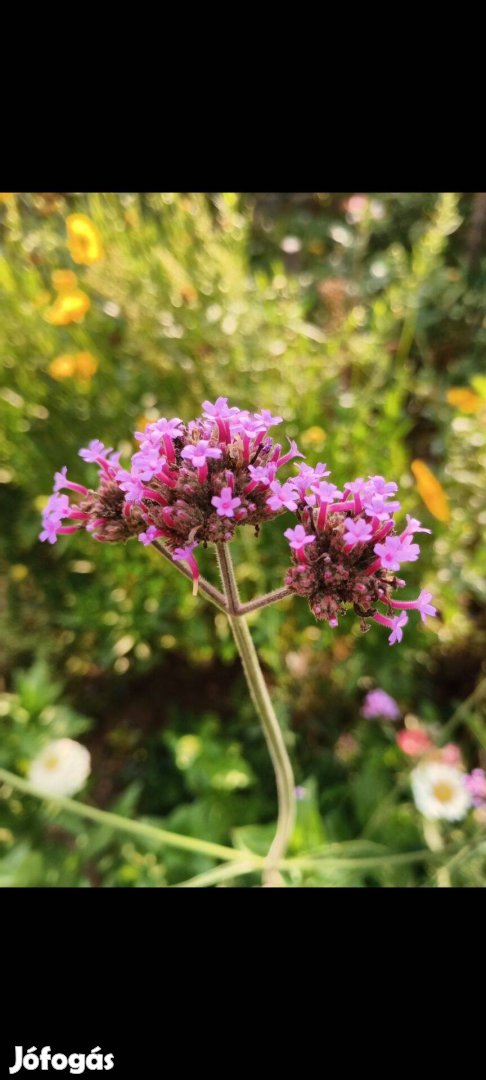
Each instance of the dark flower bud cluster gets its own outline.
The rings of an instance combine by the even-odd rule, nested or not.
[[[338,626],[338,617],[344,615],[350,606],[360,618],[363,631],[369,629],[369,618],[390,629],[390,644],[401,641],[408,610],[417,609],[423,621],[437,610],[430,604],[431,594],[423,591],[415,601],[394,600],[392,592],[405,586],[405,581],[396,575],[402,563],[416,561],[421,550],[414,540],[414,533],[431,531],[421,527],[420,522],[407,515],[407,525],[397,533],[394,515],[400,508],[400,503],[393,498],[398,486],[378,475],[345,484],[343,493],[325,479],[330,474],[325,465],[319,463],[314,470],[305,464],[300,464],[297,477],[291,481],[296,490],[298,526],[285,532],[291,548],[293,565],[288,571],[285,580],[289,589],[306,598],[315,617],[326,621],[333,627]]]

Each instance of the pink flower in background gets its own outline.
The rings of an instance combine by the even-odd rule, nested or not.
[[[472,802],[475,807],[481,807],[486,805],[486,775],[484,770],[480,768],[476,768],[471,771],[471,773],[465,776],[464,780],[466,788],[470,795]]]
[[[402,751],[407,755],[413,757],[418,757],[422,755],[433,748],[433,743],[427,734],[422,730],[418,728],[416,729],[403,729],[396,734],[396,741]]]
[[[448,743],[441,750],[441,759],[447,764],[458,766],[461,764],[462,758],[460,749],[456,744]]]
[[[400,709],[396,701],[384,690],[378,688],[369,692],[365,697],[361,711],[362,716],[368,719],[384,718],[394,722],[400,718]]]

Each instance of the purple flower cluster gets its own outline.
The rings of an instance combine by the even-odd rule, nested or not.
[[[79,452],[83,459],[100,467],[97,491],[68,481],[66,467],[56,474],[54,491],[43,513],[43,529],[39,538],[54,543],[59,535],[85,527],[97,541],[114,542],[135,536],[146,545],[161,537],[177,559],[185,559],[196,580],[197,564],[192,551],[201,543],[231,541],[237,525],[248,524],[258,530],[262,523],[297,505],[291,497],[293,489],[278,479],[279,471],[294,458],[302,456],[293,440],[286,452],[270,437],[269,430],[283,421],[266,409],[256,414],[229,405],[226,398],[220,397],[213,403],[204,401],[202,416],[186,426],[180,418],[160,419],[147,425],[145,431],[134,433],[139,445],[127,469],[120,467],[117,455],[96,439]],[[68,495],[58,493],[66,488],[81,496],[78,504],[70,503]]]
[[[96,439],[80,451],[82,459],[99,467],[96,491],[68,480],[66,466],[55,475],[54,491],[44,511],[40,539],[54,544],[58,536],[85,528],[99,542],[125,541],[135,536],[146,546],[161,538],[176,560],[185,560],[196,583],[199,569],[193,552],[200,544],[230,542],[238,525],[252,525],[257,535],[261,524],[287,511],[296,515],[297,525],[285,531],[294,561],[285,578],[288,589],[308,599],[313,615],[335,626],[350,604],[367,630],[370,618],[391,630],[389,642],[401,641],[409,610],[418,610],[422,619],[436,613],[429,593],[423,591],[416,600],[396,601],[391,594],[406,583],[395,575],[403,563],[416,561],[420,550],[413,535],[429,531],[408,515],[406,527],[397,532],[394,517],[401,505],[394,497],[398,486],[378,475],[345,484],[342,492],[326,479],[330,475],[325,464],[298,464],[297,475],[282,479],[278,472],[301,454],[292,439],[285,453],[269,432],[283,420],[266,410],[254,414],[230,405],[224,396],[213,403],[205,400],[201,417],[186,424],[179,418],[160,418],[135,435],[139,445],[127,468],[120,467],[119,456]],[[79,500],[74,504],[63,491],[74,492]]]
[[[398,486],[378,475],[345,483],[343,492],[323,478],[330,475],[322,463],[314,469],[303,463],[298,468],[298,475],[286,484],[288,495],[292,496],[299,525],[284,532],[290,544],[293,563],[285,578],[289,589],[308,599],[313,615],[335,627],[350,605],[362,621],[362,629],[368,629],[367,619],[372,619],[390,630],[389,643],[401,642],[409,610],[418,610],[422,621],[436,613],[431,594],[423,590],[416,600],[396,600],[391,596],[394,591],[405,586],[405,581],[395,575],[404,563],[416,561],[421,550],[414,540],[415,533],[431,531],[422,527],[419,521],[407,515],[405,527],[398,532],[394,516],[401,504],[394,497]]]

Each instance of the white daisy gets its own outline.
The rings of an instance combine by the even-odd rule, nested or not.
[[[429,761],[421,764],[415,768],[411,774],[411,782],[414,800],[419,811],[429,820],[445,819],[450,821],[454,821],[462,819],[471,805],[471,797],[465,785],[464,773],[455,767],[439,761]]]
[[[67,738],[63,738],[52,742],[31,762],[29,773],[29,778],[31,782],[42,794],[56,796],[69,796],[79,791],[83,786],[91,770],[90,757],[89,751],[78,742]]]

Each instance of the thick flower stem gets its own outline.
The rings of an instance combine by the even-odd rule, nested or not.
[[[278,817],[276,834],[266,857],[263,879],[265,885],[283,885],[283,880],[277,866],[285,853],[293,830],[295,818],[295,783],[291,765],[281,730],[272,704],[245,616],[241,612],[236,581],[228,545],[217,544],[217,553],[228,606],[227,616],[240,656],[250,694],[260,719],[275,773],[278,799]]]

